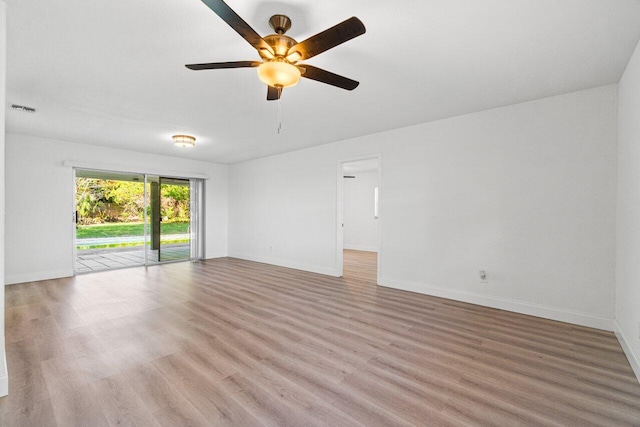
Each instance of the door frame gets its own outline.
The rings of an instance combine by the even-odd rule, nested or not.
[[[77,170],[91,171],[95,172],[119,174],[134,174],[143,176],[144,198],[145,204],[148,196],[147,187],[149,176],[156,176],[159,178],[183,180],[201,180],[205,182],[210,178],[206,175],[194,174],[160,174],[153,172],[138,172],[134,169],[114,167],[109,169],[86,166],[82,163],[78,163],[69,161],[64,161],[62,165],[71,167],[72,209],[71,233],[72,237],[72,266],[73,276],[77,275],[77,234],[76,223],[77,219],[76,206],[76,186]],[[192,258],[191,249],[189,259],[165,261],[149,264],[147,246],[150,233],[147,210],[145,206],[143,215],[144,231],[144,263],[139,266],[147,268],[151,265],[157,265],[198,260],[198,258]],[[206,199],[203,193],[200,201],[203,204],[199,208],[202,212],[200,235],[198,237],[201,241],[200,245],[205,245],[204,221],[206,216]]]
[[[383,197],[382,186],[383,182],[382,167],[382,153],[371,154],[337,160],[337,170],[336,174],[337,184],[336,217],[336,270],[338,278],[343,276],[343,268],[344,258],[343,254],[344,248],[344,177],[343,167],[345,163],[349,163],[357,161],[374,159],[378,159],[378,241],[377,264],[377,276],[376,281],[378,285],[380,279],[382,247],[383,211],[381,201]]]
[[[78,217],[77,219],[76,199],[77,195],[76,186],[76,168],[72,168],[72,182],[71,186],[72,190],[72,219],[71,223],[72,245],[72,266],[73,276],[77,275],[77,225]]]

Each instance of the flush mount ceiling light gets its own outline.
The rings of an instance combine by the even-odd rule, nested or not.
[[[186,135],[173,135],[172,137],[173,141],[176,146],[185,147],[194,147],[195,145],[196,138],[192,136]]]

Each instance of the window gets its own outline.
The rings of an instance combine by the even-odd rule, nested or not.
[[[378,219],[378,214],[379,210],[378,203],[378,197],[379,189],[380,188],[376,187],[374,189],[374,219]]]

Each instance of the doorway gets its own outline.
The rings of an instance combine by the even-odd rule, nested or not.
[[[75,206],[74,213],[75,221],[74,244],[75,259],[74,272],[80,274],[129,267],[198,259],[203,257],[201,213],[203,201],[203,180],[169,177],[154,175],[75,169]]]
[[[380,219],[381,160],[379,155],[374,156],[342,161],[338,165],[339,180],[338,195],[338,269],[341,276],[358,275],[366,274],[367,277],[379,277]],[[369,272],[364,272],[363,268]]]

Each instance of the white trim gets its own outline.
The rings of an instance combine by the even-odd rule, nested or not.
[[[378,238],[377,247],[378,245],[377,257],[376,284],[380,283],[381,277],[382,253],[381,254],[382,244],[383,220],[384,217],[382,199],[383,201],[385,196],[383,192],[383,157],[381,153],[378,156],[378,215],[377,219],[378,229]]]
[[[1,344],[2,348],[1,348],[3,360],[0,363],[3,363],[0,367],[0,397],[8,395],[8,391],[9,382],[7,366],[6,357],[5,344],[5,340],[4,335],[0,338],[1,340]]]
[[[3,316],[0,320],[0,350],[2,359],[0,362],[0,397],[8,395],[8,374],[6,358],[4,330],[6,326],[4,322],[5,310],[5,287],[6,281],[4,277],[6,273],[6,264],[5,260],[6,254],[6,213],[5,215],[6,203],[5,195],[6,191],[6,181],[4,177],[1,177],[0,196],[0,245],[3,245],[0,249],[0,285],[2,288],[0,291],[0,316]],[[6,79],[7,26],[6,3],[0,0],[0,46],[2,50],[1,57],[2,66],[0,71],[1,77],[0,82],[1,86],[0,93],[0,98],[3,104],[0,108],[0,112],[2,117],[0,140],[0,148],[4,153],[5,147],[5,137],[6,129],[5,125]],[[3,163],[0,167],[3,174],[7,171]],[[6,158],[4,155],[2,161],[6,163]]]
[[[379,278],[378,284],[382,286],[445,298],[504,310],[584,326],[613,332],[613,319],[590,314],[514,300],[477,294],[463,291],[453,290],[429,286],[421,283],[385,278]]]
[[[336,247],[336,262],[335,269],[339,278],[343,276],[343,267],[344,261],[343,257],[344,241],[344,180],[343,163],[339,160],[337,163],[336,188]]]
[[[631,367],[635,374],[640,383],[640,356],[636,354],[632,347],[628,344],[629,342],[626,338],[619,323],[616,318],[614,321],[615,334],[629,362]]]
[[[111,172],[131,173],[153,175],[174,178],[195,178],[207,180],[211,178],[205,174],[177,171],[169,171],[143,167],[133,166],[127,166],[87,161],[66,160],[62,162],[63,166],[67,167],[98,171]]]
[[[228,254],[229,257],[241,259],[256,262],[274,265],[303,271],[326,275],[336,277],[340,277],[339,272],[334,269],[329,269],[322,267],[306,264],[293,263],[274,258],[261,256],[256,256],[248,254],[239,254]]]
[[[374,246],[353,245],[345,244],[343,249],[371,252],[378,252],[378,248]]]
[[[219,253],[208,254],[203,258],[206,259],[210,259],[223,258],[228,256],[227,253],[223,252],[217,252]]]
[[[57,278],[70,277],[74,275],[73,269],[65,269],[63,270],[42,271],[36,272],[32,272],[24,274],[6,275],[5,279],[5,283],[8,285],[37,281],[53,279]]]

